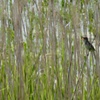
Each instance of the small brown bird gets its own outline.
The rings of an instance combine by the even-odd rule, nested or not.
[[[93,53],[93,54],[96,59],[95,51],[94,53],[95,50],[92,44],[89,42],[87,37],[85,37],[81,36],[82,41],[83,40],[86,47],[89,51]],[[88,55],[87,54],[87,56],[88,56]]]
[[[95,50],[92,44],[89,42],[87,37],[83,37],[82,35],[81,39],[82,38],[86,47],[89,51],[95,51]]]

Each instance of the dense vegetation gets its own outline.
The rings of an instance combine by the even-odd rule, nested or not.
[[[99,100],[100,98],[100,58],[99,54],[100,36],[100,0],[1,0],[0,11],[0,100]],[[81,39],[81,36],[87,36],[96,49],[96,59],[92,54],[87,51]],[[87,56],[88,52],[90,54]]]

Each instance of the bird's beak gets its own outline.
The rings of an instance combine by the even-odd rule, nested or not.
[[[81,35],[81,39],[84,39],[83,35],[82,37]]]

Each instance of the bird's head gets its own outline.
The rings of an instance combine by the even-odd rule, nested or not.
[[[88,41],[88,38],[86,37],[81,36],[81,39],[85,41]]]

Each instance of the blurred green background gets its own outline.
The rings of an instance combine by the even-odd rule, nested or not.
[[[100,58],[99,54],[100,36],[100,0],[0,0],[0,7],[0,100],[99,100],[100,98]],[[89,55],[87,56],[88,52],[84,46],[80,36],[87,36],[96,49],[96,58],[94,58],[90,51]]]

